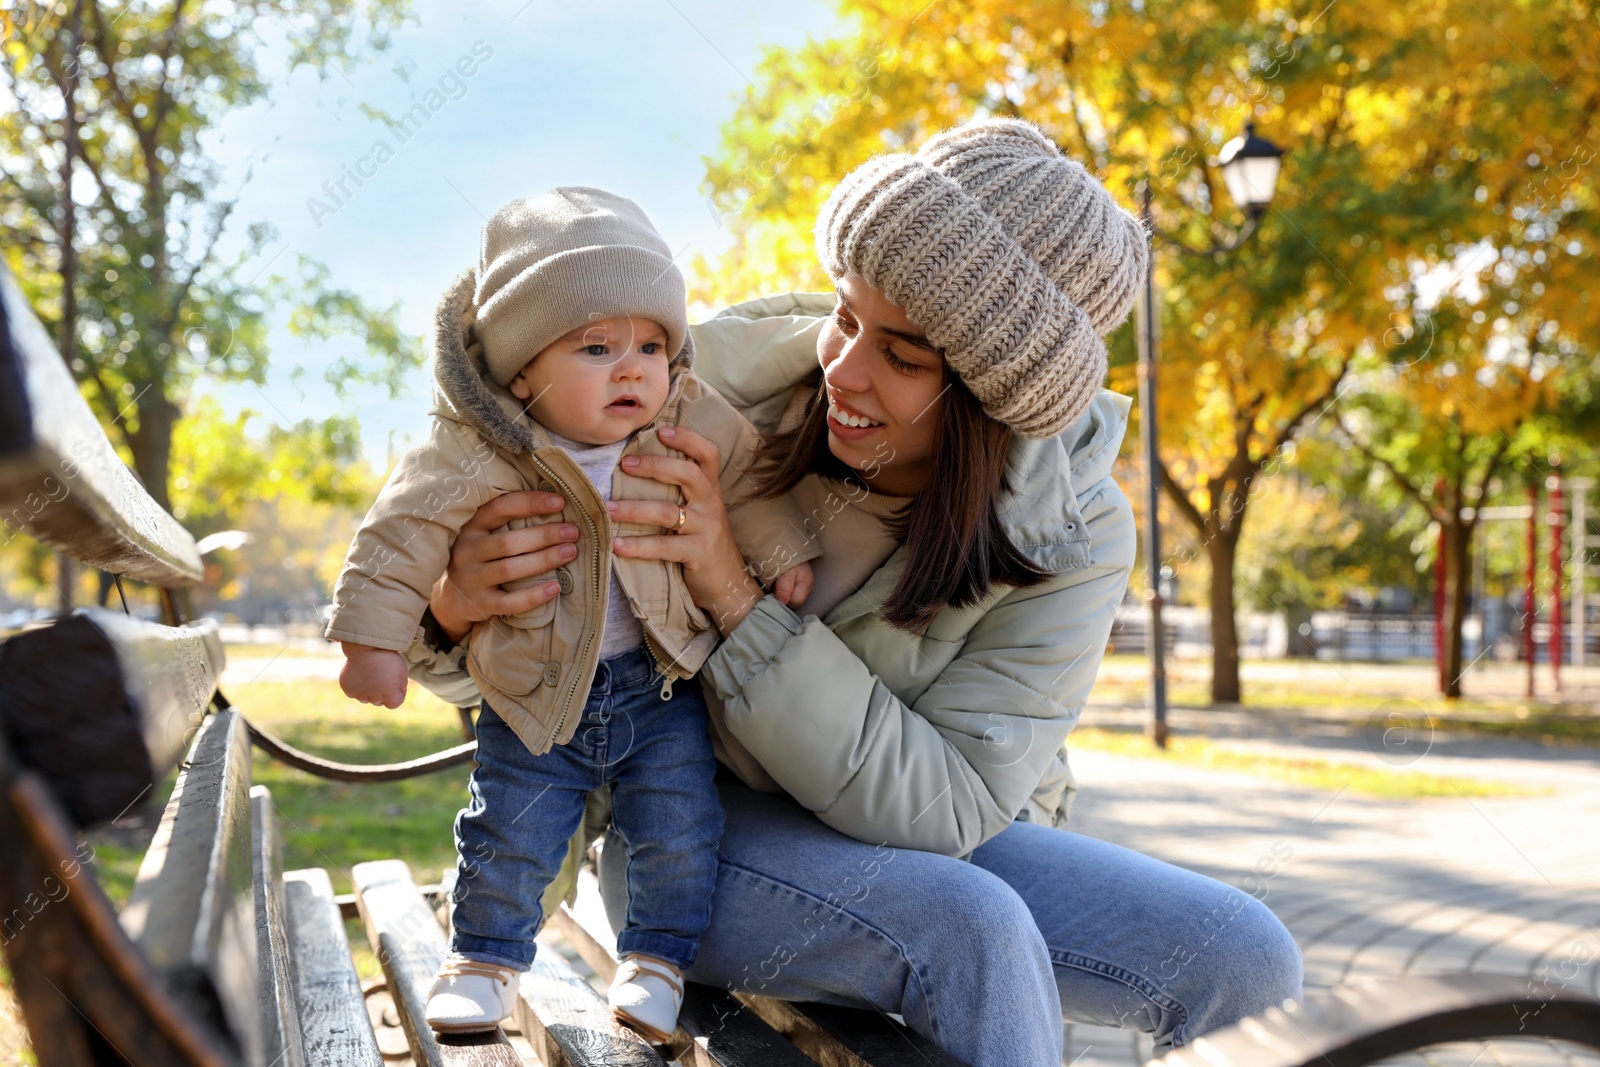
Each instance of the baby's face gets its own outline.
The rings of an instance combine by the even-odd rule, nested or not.
[[[608,444],[620,440],[654,420],[665,401],[669,379],[668,334],[660,324],[644,318],[622,316],[588,323],[571,331],[538,353],[508,385],[512,394],[526,402],[526,410],[545,427],[565,438],[588,444]]]

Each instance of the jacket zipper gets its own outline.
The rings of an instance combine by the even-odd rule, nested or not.
[[[642,626],[646,647],[659,673],[665,677],[659,694],[662,700],[671,700],[672,690],[676,680],[689,677],[688,673],[669,665],[659,651],[659,646],[647,627]]]
[[[587,627],[580,662],[586,662],[596,633],[604,627],[607,602],[600,584],[601,559],[599,553],[599,534],[596,524],[583,507],[577,507],[591,533],[595,545],[593,569],[595,590],[595,600],[600,616],[600,625],[596,627]],[[573,495],[569,485],[535,454],[530,453],[530,457],[538,468],[560,487],[561,495],[569,501],[573,501]],[[572,684],[564,698],[561,713],[551,734],[552,741],[559,736],[570,711],[576,685]],[[574,679],[580,676],[575,671]]]
[[[594,577],[596,602],[600,613],[600,626],[587,628],[583,653],[585,661],[593,642],[595,633],[604,628],[608,600],[605,589],[601,587],[600,573],[602,561],[599,550],[599,535],[595,523],[584,509],[578,508],[595,541]],[[671,699],[673,685],[677,679],[690,676],[686,673],[669,667],[657,652],[653,639],[646,629],[646,648],[657,668],[665,677],[660,694],[662,701]],[[528,452],[530,460],[545,474],[560,487],[562,496],[570,501],[573,497],[570,488],[544,461],[540,460],[536,450]],[[567,692],[552,738],[559,735],[569,713],[576,686]],[[681,394],[683,378],[680,374],[672,383],[663,411]]]

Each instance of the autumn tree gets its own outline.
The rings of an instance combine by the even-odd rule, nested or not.
[[[1444,556],[1444,650],[1439,687],[1445,697],[1461,697],[1464,672],[1463,627],[1470,598],[1476,528],[1499,480],[1512,481],[1522,499],[1528,481],[1540,486],[1553,469],[1553,458],[1587,440],[1595,441],[1594,406],[1579,383],[1594,381],[1593,352],[1575,339],[1559,339],[1559,330],[1536,326],[1528,336],[1512,334],[1510,319],[1502,319],[1499,337],[1477,337],[1471,327],[1483,301],[1462,299],[1430,312],[1424,329],[1436,331],[1428,357],[1403,367],[1381,367],[1360,375],[1339,424],[1349,444],[1441,530],[1439,544]],[[1535,310],[1534,322],[1548,322]]]
[[[309,338],[350,331],[364,337],[370,358],[360,366],[344,363],[330,378],[336,389],[364,379],[398,385],[402,372],[420,363],[420,345],[397,329],[397,308],[372,309],[354,291],[334,286],[320,264],[294,256],[270,276],[252,262],[273,236],[270,226],[234,219],[237,189],[222,190],[223,171],[206,153],[207,137],[226,113],[261,99],[271,83],[259,60],[270,33],[286,35],[289,69],[308,65],[325,74],[368,50],[382,48],[407,9],[405,0],[241,0],[231,3],[62,1],[1,8],[5,108],[0,127],[0,219],[6,259],[46,324],[56,327],[82,389],[156,501],[169,506],[174,434],[194,383],[204,379],[265,381],[269,314],[287,310],[291,326]],[[246,248],[237,258],[219,255],[226,230],[243,225]]]
[[[1572,4],[1508,4],[1481,11],[1439,3],[1421,28],[1440,71],[1381,114],[1400,127],[1390,149],[1406,159],[1408,180],[1421,192],[1402,281],[1385,290],[1395,322],[1380,356],[1353,377],[1341,423],[1346,440],[1441,528],[1446,565],[1443,695],[1461,696],[1463,623],[1467,609],[1476,518],[1502,473],[1543,481],[1553,455],[1594,434],[1595,331],[1600,325],[1600,303],[1590,295],[1600,229],[1592,167],[1600,148],[1600,76],[1591,59],[1600,47],[1600,28],[1591,11]],[[1357,52],[1377,56],[1394,50],[1376,31],[1356,42]]]
[[[1533,109],[1521,108],[1521,132],[1504,122],[1476,125],[1501,92],[1532,88],[1541,55],[1565,47],[1570,102],[1592,95],[1593,73],[1581,69],[1594,23],[1566,5],[1511,4],[1490,13],[1543,43],[1532,61],[1496,36],[1497,27],[1466,0],[1400,6],[1355,0],[1337,5],[1151,0],[1090,5],[972,0],[941,3],[840,0],[840,10],[857,29],[839,38],[768,54],[707,169],[712,201],[737,240],[727,256],[706,271],[699,293],[708,304],[788,285],[824,286],[808,237],[816,211],[837,178],[875,152],[913,148],[936,130],[984,113],[1035,121],[1129,200],[1140,181],[1152,185],[1161,304],[1160,483],[1197,536],[1209,563],[1214,702],[1240,699],[1235,609],[1238,547],[1263,474],[1307,423],[1330,413],[1358,359],[1385,357],[1413,336],[1411,288],[1418,265],[1492,212],[1469,173],[1487,160],[1514,161],[1519,145],[1549,125]],[[1216,153],[1250,121],[1288,151],[1278,195],[1252,240],[1224,254],[1245,220],[1224,193]],[[1134,391],[1131,330],[1114,342],[1111,387]]]
[[[1351,596],[1397,586],[1417,596],[1425,593],[1429,579],[1417,547],[1426,532],[1426,520],[1407,513],[1407,502],[1387,493],[1372,492],[1365,483],[1365,467],[1329,425],[1310,426],[1284,461],[1285,473],[1267,478],[1255,501],[1252,521],[1241,539],[1238,574],[1241,604],[1253,610],[1282,614],[1292,628],[1309,620],[1310,611],[1341,608]],[[1310,656],[1319,652],[1312,643],[1290,639]]]
[[[173,511],[197,537],[226,530],[246,534],[249,540],[238,547],[208,555],[206,588],[196,592],[196,609],[232,611],[251,622],[282,620],[297,611],[305,614],[328,602],[342,559],[362,515],[381,485],[383,471],[373,471],[361,458],[357,422],[349,417],[281,425],[249,412],[228,415],[214,398],[196,397],[174,436],[172,494]]]

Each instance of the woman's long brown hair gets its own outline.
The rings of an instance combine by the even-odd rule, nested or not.
[[[996,582],[1023,588],[1041,583],[1049,574],[1037,568],[1012,544],[999,519],[999,497],[1009,489],[1006,466],[1013,431],[984,412],[981,404],[947,367],[948,384],[934,448],[931,473],[923,489],[887,523],[895,537],[905,542],[910,561],[879,614],[893,626],[920,633],[943,606],[964,607],[984,598]],[[769,436],[759,450],[750,472],[762,498],[784,495],[810,473],[865,485],[859,473],[835,457],[827,445],[826,411],[820,366],[797,387],[810,392],[803,417],[792,429]]]

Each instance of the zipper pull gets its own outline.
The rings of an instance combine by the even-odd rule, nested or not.
[[[664,675],[664,679],[660,694],[661,700],[666,701],[671,699],[673,685],[675,681],[675,676],[669,672]]]

